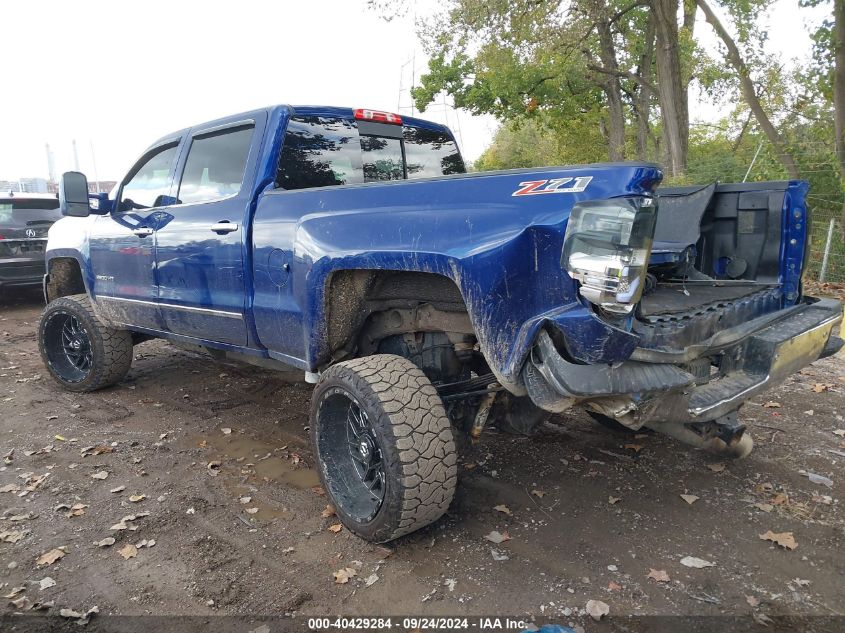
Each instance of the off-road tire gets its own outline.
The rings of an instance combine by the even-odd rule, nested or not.
[[[457,451],[450,423],[436,390],[423,372],[408,360],[395,355],[379,354],[335,364],[322,374],[313,394],[310,415],[310,434],[317,458],[320,478],[340,520],[350,531],[369,541],[381,543],[390,541],[431,524],[446,512],[453,498],[457,480]],[[321,442],[328,442],[329,430],[321,426],[327,424],[326,403],[339,394],[352,397],[368,418],[381,452],[384,475],[384,495],[376,514],[365,521],[346,512],[344,499],[337,496],[343,489],[331,477],[328,466],[321,454]]]
[[[130,368],[133,357],[133,344],[132,335],[129,331],[110,328],[102,324],[95,315],[88,296],[83,294],[62,297],[50,302],[40,317],[38,329],[38,341],[42,360],[50,374],[64,389],[75,392],[90,392],[110,386],[124,378]],[[76,318],[84,330],[90,343],[91,357],[91,364],[87,374],[79,380],[70,380],[50,357],[55,351],[48,349],[50,344],[47,332],[51,322],[58,315],[70,315]]]

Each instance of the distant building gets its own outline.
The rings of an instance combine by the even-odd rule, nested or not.
[[[37,177],[35,178],[21,178],[20,181],[23,192],[28,193],[48,193],[48,179]]]
[[[113,187],[117,184],[116,181],[99,181],[99,183],[90,181],[88,183],[89,192],[93,194],[103,192],[107,193],[111,191]],[[97,189],[97,185],[99,185],[99,189]]]

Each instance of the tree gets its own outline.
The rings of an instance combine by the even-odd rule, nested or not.
[[[697,0],[698,5],[704,14],[707,21],[713,28],[722,41],[726,48],[726,58],[736,72],[742,96],[768,139],[776,150],[782,164],[791,178],[798,178],[798,168],[779,131],[773,124],[762,105],[751,77],[750,71],[734,39],[728,32],[706,0]]]

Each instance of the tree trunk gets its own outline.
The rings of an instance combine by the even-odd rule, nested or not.
[[[845,182],[845,0],[834,0],[834,19],[833,36],[834,58],[834,103],[835,109],[834,122],[835,144],[841,180]],[[843,202],[841,227],[845,236],[845,202]]]
[[[727,48],[727,60],[734,68],[737,73],[740,83],[741,92],[745,101],[753,113],[759,125],[776,151],[781,162],[790,178],[798,178],[798,170],[793,158],[787,150],[785,141],[777,129],[773,125],[761,104],[750,76],[749,70],[745,63],[735,42],[705,0],[697,0],[698,5],[705,15],[706,20],[712,26]]]
[[[637,134],[636,138],[637,156],[638,160],[648,160],[648,143],[650,128],[650,118],[652,94],[641,82],[638,87],[636,97],[633,101],[637,120]],[[654,57],[655,19],[653,12],[649,12],[643,44],[643,50],[640,56],[637,74],[643,79],[646,85],[651,85]]]
[[[609,157],[611,161],[625,160],[625,120],[620,81],[619,77],[609,73],[602,85],[608,101],[609,128],[608,132],[609,150]],[[609,22],[605,21],[597,21],[596,26],[600,42],[600,58],[603,67],[612,72],[619,72],[615,48]]]
[[[659,92],[659,102],[662,116],[664,143],[667,154],[667,168],[670,175],[679,176],[685,172],[686,165],[689,131],[687,88],[681,75],[680,51],[678,33],[678,18],[679,0],[650,0],[655,19],[657,76]]]

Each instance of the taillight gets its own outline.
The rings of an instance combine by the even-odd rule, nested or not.
[[[400,115],[392,113],[381,111],[366,109],[354,109],[354,118],[357,120],[361,120],[385,123],[398,125],[402,125],[402,119]]]
[[[657,207],[655,200],[648,198],[619,198],[607,200],[585,202],[574,206],[568,221],[561,262],[572,278],[581,282],[580,293],[583,298],[609,311],[623,314],[631,312],[641,297],[653,239]]]

